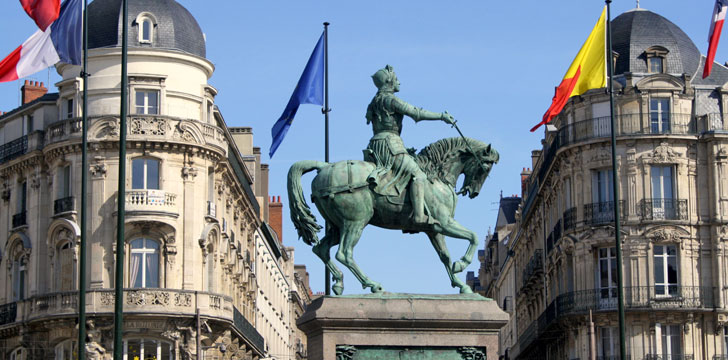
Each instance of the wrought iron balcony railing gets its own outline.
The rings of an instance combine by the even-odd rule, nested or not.
[[[616,136],[639,135],[690,135],[697,134],[697,129],[694,118],[691,114],[671,113],[662,113],[657,116],[655,114],[646,113],[642,114],[623,114],[615,115]],[[611,137],[611,121],[609,116],[604,116],[577,122],[563,126],[559,130],[558,138],[561,146],[593,139]]]
[[[28,137],[27,135],[12,141],[0,146],[0,163],[3,163],[13,159],[26,153],[28,148]]]
[[[0,326],[11,323],[15,322],[17,315],[17,302],[7,303],[9,304],[0,305]]]
[[[691,354],[666,354],[668,355],[662,354],[646,354],[644,360],[693,360],[694,356]]]
[[[12,224],[13,228],[17,228],[18,227],[27,225],[27,211],[23,211],[21,212],[13,215],[12,220]]]
[[[543,250],[537,248],[534,252],[531,258],[526,266],[523,271],[523,285],[525,286],[533,276],[543,271]]]
[[[688,220],[687,209],[687,199],[657,198],[650,198],[642,200],[639,206],[641,219],[644,220]]]
[[[248,322],[239,310],[235,307],[233,307],[234,311],[234,324],[237,329],[251,342],[253,346],[257,347],[260,352],[265,351],[265,341],[261,334],[257,331],[253,325]]]
[[[596,225],[614,222],[614,201],[609,201],[607,202],[603,202],[587,204],[584,205],[584,222],[589,225]],[[626,209],[624,199],[617,202],[620,207],[620,216],[623,220],[626,216]]]
[[[576,207],[573,207],[568,209],[563,213],[564,227],[564,231],[571,230],[569,229],[574,229],[576,226]]]
[[[685,286],[674,285],[670,286],[648,286],[624,287],[624,304],[626,309],[711,309],[715,307],[714,296],[714,288],[709,287]],[[616,289],[611,288],[578,291],[562,294],[555,299],[558,315],[564,315],[588,313],[589,310],[602,311],[611,311],[617,309],[618,302]]]
[[[73,211],[74,209],[74,197],[67,197],[59,199],[58,199],[54,201],[54,214],[58,214]]]

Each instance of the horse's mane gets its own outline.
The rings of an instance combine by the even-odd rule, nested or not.
[[[468,143],[461,137],[453,137],[439,140],[427,146],[420,151],[415,158],[416,162],[420,167],[428,176],[444,180],[445,172],[443,168],[443,164],[447,163],[452,157],[457,155],[461,151],[465,151],[468,149],[468,144],[473,148],[474,151],[478,151],[486,145],[477,140],[468,138]]]

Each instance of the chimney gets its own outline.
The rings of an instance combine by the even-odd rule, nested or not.
[[[21,88],[22,100],[23,105],[33,101],[41,97],[46,94],[48,90],[42,82],[41,82],[25,80],[24,84]]]
[[[525,199],[527,190],[528,189],[527,182],[528,184],[528,179],[532,172],[530,168],[523,168],[523,170],[521,174],[521,185],[522,193],[521,197]]]
[[[280,196],[274,196],[270,198],[269,207],[269,219],[270,225],[276,233],[281,245],[283,244],[282,221],[282,211],[283,205],[280,200]]]

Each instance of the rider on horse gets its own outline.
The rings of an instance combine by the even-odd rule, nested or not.
[[[431,112],[411,105],[396,97],[394,93],[400,91],[400,84],[391,65],[377,71],[372,77],[378,91],[369,105],[366,114],[367,124],[372,123],[374,135],[371,139],[365,151],[365,160],[375,163],[377,167],[366,180],[373,185],[375,192],[386,195],[399,195],[409,183],[411,204],[413,209],[413,221],[417,224],[431,224],[435,222],[425,215],[424,202],[425,183],[427,176],[420,168],[411,153],[406,149],[400,136],[402,128],[403,115],[407,115],[417,122],[424,120],[441,120],[449,124],[454,124],[454,117],[446,112],[440,113]]]

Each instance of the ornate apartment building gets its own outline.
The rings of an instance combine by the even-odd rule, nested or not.
[[[507,240],[496,243],[496,251],[484,254],[485,265],[479,279],[484,295],[495,298],[511,315],[511,322],[501,331],[501,356],[505,358],[587,359],[593,350],[600,359],[612,359],[619,355],[614,207],[621,208],[624,294],[626,313],[627,356],[632,359],[660,360],[726,359],[728,352],[728,205],[728,68],[717,63],[709,78],[702,79],[704,57],[680,28],[662,16],[640,8],[619,15],[613,22],[615,109],[619,198],[612,193],[609,98],[604,88],[571,99],[558,117],[546,128],[543,149],[532,151],[533,170],[522,173],[524,195]],[[590,347],[589,326],[590,312],[596,329],[596,349]],[[507,254],[494,261],[492,254]]]
[[[294,320],[290,316],[290,280],[286,280],[287,255],[279,241],[281,229],[268,226],[271,203],[268,196],[268,167],[260,161],[260,148],[253,148],[251,128],[228,128],[215,101],[217,90],[207,83],[215,67],[205,56],[205,40],[198,23],[187,10],[173,0],[129,0],[129,18],[121,19],[121,0],[95,0],[89,6],[90,45],[89,58],[89,169],[81,169],[81,88],[80,67],[59,64],[58,93],[49,94],[42,83],[26,82],[22,89],[23,105],[0,116],[0,251],[0,359],[21,360],[49,359],[74,360],[77,353],[78,272],[80,231],[81,171],[88,171],[87,290],[86,307],[89,342],[85,350],[91,359],[109,359],[112,351],[116,251],[125,251],[123,357],[128,360],[149,359],[214,359],[286,359],[295,356]],[[129,115],[127,129],[120,129],[119,114],[121,21],[129,22]],[[127,130],[126,195],[121,199],[117,197],[119,134]],[[125,247],[118,250],[115,245],[117,204],[125,201]],[[275,319],[276,334],[261,324],[263,318]]]

